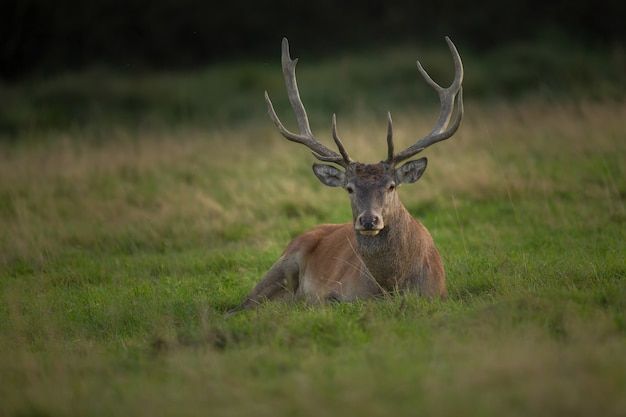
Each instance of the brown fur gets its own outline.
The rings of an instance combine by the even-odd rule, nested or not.
[[[414,291],[428,298],[446,296],[445,275],[441,259],[430,234],[420,222],[412,218],[400,201],[395,190],[389,191],[388,184],[394,173],[382,164],[363,165],[359,164],[350,174],[349,180],[358,190],[351,199],[355,223],[363,209],[378,213],[384,218],[384,227],[377,236],[363,236],[356,233],[354,223],[321,225],[295,238],[287,247],[283,254],[247,297],[240,307],[245,308],[251,307],[267,299],[298,298],[314,303],[330,300],[346,301],[370,298],[397,291]]]
[[[295,72],[296,60],[291,59],[288,40],[283,37],[281,62],[290,103],[298,121],[299,134],[287,130],[278,117],[266,91],[265,98],[270,117],[283,136],[289,140],[307,146],[319,160],[342,166],[344,170],[328,164],[313,164],[313,172],[326,186],[343,188],[349,193],[353,216],[353,224],[319,226],[293,240],[280,258],[248,296],[239,308],[251,307],[266,299],[298,296],[312,302],[328,300],[350,300],[374,297],[384,293],[412,290],[426,297],[446,297],[445,275],[441,259],[429,233],[423,225],[411,217],[400,201],[396,189],[403,183],[414,183],[422,176],[427,165],[427,158],[407,161],[427,147],[451,137],[459,127],[463,116],[462,84],[463,70],[461,59],[452,41],[445,37],[454,60],[455,76],[451,86],[444,88],[435,83],[418,62],[418,69],[429,85],[436,90],[440,98],[441,112],[436,124],[430,133],[399,153],[394,152],[392,120],[389,112],[387,134],[388,156],[386,160],[376,164],[362,164],[351,159],[337,134],[336,117],[332,117],[332,134],[340,155],[318,142],[311,131],[307,115],[297,87]]]

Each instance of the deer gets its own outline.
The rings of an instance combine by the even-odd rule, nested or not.
[[[293,239],[276,262],[234,311],[249,309],[269,300],[286,300],[301,299],[308,303],[343,302],[368,299],[401,292],[412,292],[429,299],[447,297],[445,273],[441,258],[429,230],[411,215],[399,199],[398,186],[414,183],[422,177],[427,166],[427,158],[414,159],[400,165],[433,144],[451,138],[460,126],[464,111],[462,95],[463,65],[456,47],[449,37],[445,37],[454,62],[454,79],[449,87],[443,88],[432,79],[418,60],[417,69],[424,79],[439,95],[440,112],[435,125],[429,133],[401,152],[395,153],[391,113],[387,113],[387,159],[371,164],[360,163],[351,159],[338,135],[336,115],[332,115],[332,136],[339,153],[333,151],[318,141],[312,133],[306,111],[301,99],[294,70],[299,59],[291,59],[288,39],[283,37],[281,65],[289,101],[296,118],[299,134],[288,130],[280,120],[266,90],[265,100],[270,118],[282,136],[288,140],[306,146],[321,163],[313,163],[314,175],[326,186],[343,188],[348,194],[352,211],[352,222],[341,224],[322,224]]]

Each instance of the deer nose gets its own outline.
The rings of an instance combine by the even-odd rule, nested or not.
[[[370,230],[378,228],[378,226],[380,223],[380,217],[374,214],[362,214],[359,218],[359,222],[362,227],[366,230]]]

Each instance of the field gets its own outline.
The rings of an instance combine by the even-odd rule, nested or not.
[[[388,297],[380,300],[319,306],[270,302],[257,310],[227,317],[223,313],[238,303],[280,254],[290,239],[319,223],[348,222],[351,216],[347,197],[342,190],[324,188],[311,173],[312,156],[304,148],[280,138],[263,112],[262,89],[269,88],[283,120],[292,121],[276,64],[233,63],[187,74],[127,75],[91,71],[2,87],[0,178],[0,415],[15,416],[359,415],[500,416],[623,416],[626,412],[626,105],[623,80],[623,52],[594,57],[571,50],[563,59],[528,62],[523,48],[502,62],[523,62],[546,71],[529,77],[513,64],[498,67],[493,84],[479,57],[469,54],[466,60],[466,118],[457,136],[426,151],[430,166],[418,184],[401,187],[401,198],[411,213],[429,228],[444,259],[450,297],[445,301],[427,301],[410,296]],[[340,133],[353,158],[376,162],[385,155],[385,110],[392,109],[398,148],[427,131],[437,117],[433,94],[413,70],[414,51],[398,47],[380,58],[361,53],[300,64],[302,94],[311,107],[316,135],[327,141],[332,111],[338,111]],[[424,58],[445,76],[449,57],[435,49]],[[340,72],[332,73],[335,60],[340,60]]]

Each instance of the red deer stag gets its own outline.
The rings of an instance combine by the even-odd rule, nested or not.
[[[250,308],[266,300],[296,297],[312,302],[331,300],[345,301],[375,297],[388,292],[413,291],[425,297],[446,297],[445,274],[441,259],[430,234],[423,225],[412,217],[400,201],[397,190],[401,184],[417,182],[426,169],[428,159],[422,158],[398,165],[433,144],[449,138],[458,130],[463,114],[462,88],[463,66],[458,51],[450,39],[445,37],[454,61],[455,75],[452,84],[447,88],[440,87],[427,73],[418,61],[417,68],[426,81],[439,95],[441,110],[437,121],[431,132],[400,153],[394,153],[392,121],[389,113],[387,135],[388,154],[386,160],[373,164],[362,164],[351,159],[337,134],[335,114],[332,118],[332,135],[340,154],[319,143],[312,133],[305,108],[299,94],[295,73],[297,59],[291,60],[287,38],[282,40],[282,67],[289,100],[295,114],[300,132],[294,133],[285,128],[276,113],[266,91],[265,95],[269,116],[285,139],[308,146],[318,160],[340,166],[343,170],[328,164],[313,164],[313,172],[323,184],[332,187],[344,187],[352,205],[353,223],[320,225],[294,239],[281,256],[236,310]]]

